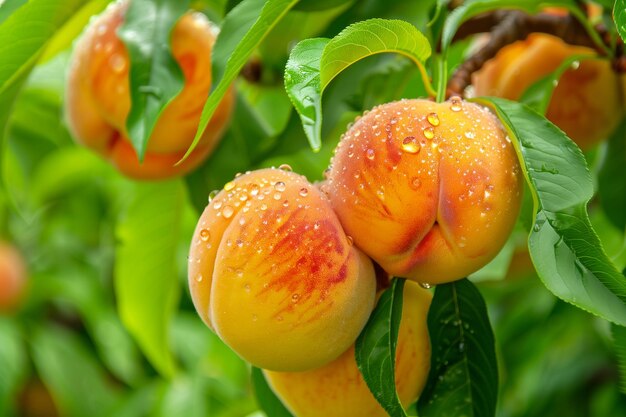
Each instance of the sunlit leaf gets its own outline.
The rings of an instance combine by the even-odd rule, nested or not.
[[[621,36],[622,40],[626,42],[626,0],[615,0],[613,11],[613,16],[618,32]]]
[[[179,294],[179,285],[176,260],[176,253],[185,198],[184,188],[179,180],[159,183],[138,183],[132,185],[131,201],[119,220],[116,232],[119,241],[117,249],[115,269],[115,285],[119,312],[123,322],[157,370],[166,375],[171,375],[174,369],[174,365],[168,342],[170,320],[174,313]]]
[[[224,20],[221,33],[216,42],[212,56],[213,62],[213,79],[217,81],[204,106],[195,138],[184,158],[188,156],[198,143],[221,100],[253,52],[269,32],[299,0],[244,0],[231,10]]]
[[[149,139],[160,115],[167,105],[182,90],[184,83],[184,76],[171,51],[170,44],[170,35],[176,22],[188,8],[189,0],[134,0],[129,3],[122,25],[118,28],[118,35],[125,45],[130,58],[129,80],[130,84],[131,107],[126,122],[129,136],[141,162],[143,160]]]
[[[402,311],[404,280],[397,278],[392,281],[391,285],[381,296],[368,322],[355,343],[355,356],[357,365],[367,385],[374,396],[391,417],[398,416],[402,417],[406,415],[396,391],[395,378],[395,362],[397,341]]]
[[[420,417],[454,417],[458,416],[479,417],[495,417],[498,388],[498,376],[494,337],[489,320],[485,303],[479,291],[469,280],[463,279],[446,284],[437,285],[428,316],[428,325],[432,349],[431,367],[426,386],[419,399],[418,408]]]
[[[0,26],[0,140],[4,137],[5,126],[14,100],[18,93],[21,86],[55,32],[82,6],[84,0],[69,0],[65,1],[49,0],[31,0],[13,12]]]
[[[582,153],[578,147],[561,131],[549,121],[522,104],[498,98],[483,98],[475,100],[493,109],[512,138],[523,171],[533,196],[535,213],[534,224],[529,237],[529,249],[538,274],[548,289],[560,298],[581,308],[617,324],[626,325],[626,280],[607,256],[597,235],[591,225],[585,206],[593,195],[593,184]]]

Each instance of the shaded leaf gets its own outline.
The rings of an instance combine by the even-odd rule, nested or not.
[[[607,256],[597,235],[592,227],[585,207],[593,194],[593,183],[581,151],[567,136],[549,121],[522,104],[498,98],[481,98],[474,100],[488,106],[497,114],[511,137],[534,200],[534,224],[529,237],[529,249],[538,274],[548,289],[560,298],[581,308],[617,324],[626,325],[626,280]]]
[[[182,218],[183,206],[185,200],[184,189],[181,182],[176,181],[132,184],[131,200],[117,226],[116,232],[118,239],[115,268],[115,284],[119,313],[124,324],[157,370],[165,375],[172,375],[174,366],[168,342],[170,320],[174,313],[179,294],[179,285],[177,272],[176,253]]]
[[[618,228],[622,231],[626,231],[626,176],[623,175],[623,170],[626,165],[626,119],[623,119],[621,123],[609,138],[607,150],[602,168],[599,173],[598,190],[600,201],[605,212],[610,221]]]
[[[355,357],[357,365],[368,387],[376,399],[391,417],[406,415],[396,391],[395,378],[395,362],[397,341],[402,311],[404,279],[395,278],[388,289],[382,294],[368,322],[355,343]]]
[[[426,386],[419,399],[418,408],[420,417],[454,417],[463,415],[470,417],[495,417],[498,388],[498,375],[494,337],[489,320],[485,303],[478,289],[467,278],[457,281],[437,286],[428,315],[428,325],[432,348],[431,367]]]
[[[170,46],[170,36],[175,24],[188,8],[189,0],[134,0],[129,3],[122,25],[118,29],[118,35],[125,45],[130,59],[129,82],[130,87],[131,105],[126,124],[130,140],[137,153],[139,160],[143,160],[149,139],[160,115],[167,105],[182,90],[184,83],[184,74],[172,54]]]
[[[265,412],[267,416],[278,417],[292,417],[292,415],[277,397],[269,386],[261,369],[252,366],[251,375],[252,383],[257,401],[260,409]]]

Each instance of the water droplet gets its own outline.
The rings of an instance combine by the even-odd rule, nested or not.
[[[423,129],[423,135],[428,139],[433,139],[434,137],[434,130],[432,127],[428,127]]]
[[[307,196],[309,191],[308,192],[308,188],[304,187],[300,189],[299,194],[300,196],[305,197]]]
[[[369,160],[373,160],[375,156],[375,153],[373,149],[367,149],[366,154],[366,156]]]
[[[432,284],[424,282],[423,283],[419,283],[420,286],[425,289],[429,289],[432,288]]]
[[[420,188],[421,184],[421,180],[417,177],[413,177],[411,181],[411,186],[413,189],[417,189]]]
[[[222,202],[220,199],[219,201],[215,201],[214,205],[213,206],[215,210],[219,210],[222,206]]]
[[[197,278],[196,276],[196,281],[199,282],[200,282],[204,279],[203,278],[202,274],[198,274]]]
[[[450,99],[450,109],[455,112],[457,112],[461,110],[462,108],[462,103],[460,98],[455,96]]]
[[[283,202],[283,206],[286,207],[290,206],[289,205],[289,204],[288,200],[284,200]]]
[[[314,224],[314,230],[318,230],[320,227],[320,223],[316,221]]]
[[[290,172],[292,171],[292,167],[288,164],[281,164],[279,167],[280,170]]]
[[[427,119],[430,124],[434,126],[438,126],[440,123],[440,121],[437,114],[435,113],[430,113],[429,115],[428,113]]]
[[[246,221],[244,217],[240,217],[239,222],[239,223],[242,227],[244,225]]]
[[[257,196],[259,192],[260,188],[258,184],[252,184],[250,187],[250,194],[253,196]]]
[[[264,211],[268,209],[266,208],[268,208],[266,204],[262,204],[260,207],[261,210]]]
[[[208,200],[209,203],[213,200],[218,193],[220,191],[216,190],[214,190],[209,193]]]
[[[324,170],[323,175],[324,179],[328,179],[330,176],[331,170],[332,169],[328,168]]]
[[[476,135],[475,134],[474,132],[468,131],[464,133],[464,136],[469,139],[474,139]]]
[[[229,218],[233,215],[234,211],[234,209],[230,206],[226,205],[228,206],[225,206],[222,212],[224,218],[228,219]]]
[[[407,136],[402,142],[402,149],[406,152],[412,154],[417,154],[420,150],[421,147],[419,143],[417,143],[416,138],[413,136]]]
[[[357,138],[360,136],[361,132],[361,131],[357,129],[354,133],[354,137]]]
[[[277,316],[276,320],[280,322],[284,321],[283,320],[283,316],[282,315],[278,315],[280,316]]]
[[[233,189],[235,186],[235,184],[231,181],[229,182],[228,182],[224,185],[224,189],[225,191],[229,191]]]
[[[201,240],[206,242],[206,241],[210,239],[210,231],[207,229],[202,229],[200,232],[200,236]]]
[[[286,187],[285,183],[281,181],[278,181],[274,186],[275,190],[281,192],[285,191]]]
[[[353,245],[353,238],[349,235],[347,235],[346,238],[348,245],[351,246]]]
[[[576,70],[580,67],[580,61],[576,60],[571,63],[571,69]]]
[[[250,292],[251,288],[250,284],[246,283],[244,286],[244,290],[247,292]]]
[[[113,71],[113,72],[118,73],[118,74],[123,72],[126,68],[126,60],[122,55],[118,54],[115,54],[110,57],[109,62],[110,65]]]
[[[300,296],[298,293],[294,293],[291,298],[294,303],[298,301]]]
[[[279,192],[275,192],[277,193],[274,193],[273,198],[276,200],[280,200],[282,196],[283,195]]]

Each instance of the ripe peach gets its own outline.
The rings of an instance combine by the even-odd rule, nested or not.
[[[375,274],[371,261],[353,246],[351,240],[343,231],[325,196],[299,174],[278,169],[265,169],[244,174],[225,185],[223,190],[212,199],[199,220],[191,245],[188,270],[191,295],[199,315],[232,349],[255,366],[282,371],[301,371],[321,366],[335,359],[353,343],[364,326],[373,308],[376,286]]]
[[[498,253],[511,231],[519,210],[522,186],[522,177],[514,149],[496,117],[483,107],[454,98],[448,102],[438,103],[425,100],[404,100],[378,106],[358,120],[346,133],[336,150],[328,177],[328,193],[333,207],[347,233],[353,237],[356,245],[392,275],[410,278],[423,283],[442,283],[459,279],[481,268]]]
[[[26,287],[26,268],[22,257],[12,245],[0,242],[0,312],[6,312],[14,310],[20,303],[23,297]]]
[[[304,372],[280,372],[264,371],[269,384],[288,409],[297,417],[359,417],[363,416],[374,417],[378,416],[383,417],[388,415],[370,392],[356,365],[354,345],[336,360],[321,368]],[[405,408],[416,400],[424,387],[430,367],[430,345],[427,324],[427,314],[431,299],[430,293],[412,282],[406,282],[403,300],[403,311],[396,353],[395,375],[396,387],[401,402]]]
[[[91,24],[77,43],[72,58],[68,76],[65,107],[69,127],[77,141],[108,159],[125,175],[139,179],[161,179],[186,173],[200,164],[209,155],[220,139],[232,112],[234,97],[231,90],[223,99],[210,122],[198,146],[184,162],[175,166],[186,152],[194,137],[202,109],[211,88],[211,50],[216,36],[210,22],[199,13],[188,13],[181,18],[174,28],[171,37],[172,53],[184,73],[185,85],[180,93],[165,109],[158,120],[149,140],[144,160],[140,163],[128,137],[126,119],[130,111],[131,99],[129,93],[129,57],[124,45],[115,33],[123,21],[128,2],[119,2],[113,4]]]
[[[619,78],[612,69],[610,62],[599,60],[582,60],[578,65],[565,71],[554,91],[548,107],[546,117],[560,128],[585,151],[608,136],[616,127],[621,119],[623,112]],[[589,48],[569,45],[557,38],[549,35],[536,33],[530,35],[525,41],[519,41],[505,47],[499,51],[495,58],[487,62],[482,69],[473,75],[473,83],[476,95],[490,95],[515,100],[519,99],[527,88],[537,81],[553,72],[571,55],[597,55]]]

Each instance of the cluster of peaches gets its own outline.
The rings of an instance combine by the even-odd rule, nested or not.
[[[354,359],[354,343],[373,310],[377,296],[392,276],[407,278],[396,360],[396,386],[405,407],[418,397],[428,373],[430,353],[426,318],[431,296],[427,287],[460,279],[480,269],[498,253],[511,232],[520,207],[523,176],[513,146],[498,120],[486,109],[455,97],[441,104],[426,100],[404,100],[379,106],[361,116],[342,137],[324,181],[313,185],[286,166],[240,174],[212,198],[198,221],[189,255],[189,286],[196,309],[204,322],[244,359],[263,369],[271,386],[292,412],[299,416],[385,415],[361,378]],[[166,109],[152,135],[145,160],[140,164],[129,140],[125,125],[130,106],[128,86],[128,56],[115,31],[122,21],[126,3],[117,3],[92,24],[76,47],[69,75],[66,106],[69,125],[77,140],[109,159],[125,174],[135,178],[157,179],[186,173],[202,162],[216,145],[229,118],[233,101],[232,93],[225,97],[198,147],[182,165],[174,166],[191,142],[211,84],[210,50],[215,36],[207,20],[192,13],[182,18],[172,33],[172,50],[187,80],[183,91]],[[606,136],[621,117],[618,81],[608,64],[598,61],[583,61],[578,68],[566,72],[555,92],[547,115],[583,147]],[[475,79],[476,92],[515,99],[535,80],[555,70],[566,57],[582,51],[542,34],[507,47]],[[595,97],[601,91],[604,99]]]

